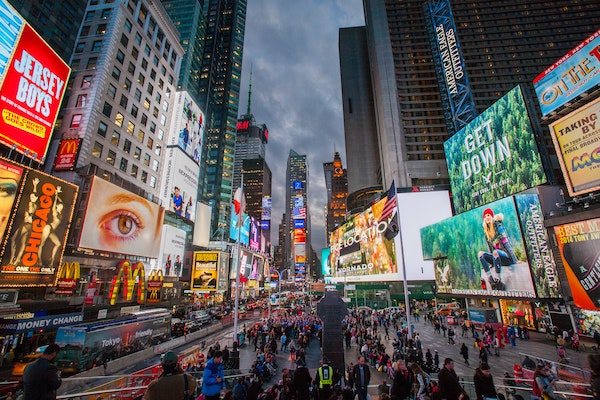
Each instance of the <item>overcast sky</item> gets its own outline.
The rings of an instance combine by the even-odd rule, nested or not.
[[[278,227],[284,210],[285,198],[285,170],[290,149],[308,157],[309,185],[308,199],[312,225],[312,245],[320,258],[321,248],[326,247],[324,216],[324,209],[327,200],[324,180],[323,163],[332,161],[335,151],[339,152],[346,168],[338,47],[339,27],[364,26],[364,20],[361,0],[248,0],[239,109],[239,115],[246,114],[250,70],[252,66],[252,85],[251,112],[255,117],[257,124],[266,124],[269,131],[266,160],[273,174],[272,242],[277,245]]]

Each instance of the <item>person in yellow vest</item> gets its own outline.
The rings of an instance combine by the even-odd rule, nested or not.
[[[334,370],[329,364],[328,359],[323,359],[321,365],[317,370],[315,377],[315,385],[317,389],[318,396],[318,400],[328,400],[334,392],[333,390],[333,386],[336,381],[334,375]]]

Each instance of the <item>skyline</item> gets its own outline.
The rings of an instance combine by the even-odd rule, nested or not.
[[[252,89],[250,110],[259,125],[265,123],[269,130],[266,160],[273,173],[272,197],[273,201],[271,235],[273,244],[278,244],[278,229],[285,206],[285,167],[290,150],[307,156],[308,161],[309,211],[311,215],[311,244],[318,256],[326,245],[324,209],[327,203],[323,167],[323,163],[332,161],[335,151],[340,153],[344,169],[346,165],[338,44],[339,28],[365,25],[361,0],[341,0],[322,2],[315,0],[296,2],[289,0],[270,2],[266,0],[248,2],[238,117],[246,113],[250,80],[250,69],[252,69]]]

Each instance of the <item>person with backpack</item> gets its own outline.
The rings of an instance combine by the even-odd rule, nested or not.
[[[167,351],[161,358],[161,364],[163,371],[161,375],[155,380],[150,383],[143,397],[144,400],[160,400],[164,399],[181,400],[191,400],[196,387],[196,381],[192,376],[184,372],[179,366],[179,362],[178,355],[172,351]]]
[[[410,367],[412,371],[413,375],[413,380],[411,394],[411,398],[421,400],[428,395],[428,380],[425,375],[424,371],[421,368],[417,363],[413,363]]]

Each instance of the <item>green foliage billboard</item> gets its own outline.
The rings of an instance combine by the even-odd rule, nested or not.
[[[454,212],[460,213],[546,182],[542,164],[521,89],[518,85],[443,144],[445,151],[453,195]]]

